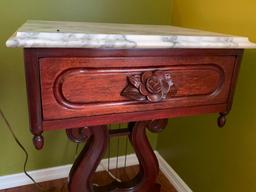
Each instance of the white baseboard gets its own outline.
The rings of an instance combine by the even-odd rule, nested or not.
[[[70,164],[71,165],[59,166],[51,168],[41,169],[33,171],[29,171],[28,173],[34,178],[36,182],[42,182],[59,179],[68,177],[68,175],[72,165]],[[0,176],[0,190],[5,189],[32,184],[32,181],[23,173],[17,173],[19,174],[15,174],[4,176]],[[135,154],[131,154],[127,156],[126,166],[130,166],[137,165],[138,161]],[[103,171],[105,167],[106,169],[108,166],[108,161],[109,160],[105,159],[101,161],[101,166],[98,166],[97,171]],[[122,156],[118,158],[118,167],[124,167],[125,162],[125,158],[126,157]],[[110,158],[110,162],[109,167],[111,169],[115,169],[116,167],[116,158]]]
[[[156,150],[155,153],[158,159],[159,163],[160,170],[162,171],[162,172],[174,187],[178,192],[192,192],[192,191],[188,186],[180,177],[175,171],[166,161]]]
[[[71,167],[71,165],[66,165],[64,166],[59,166],[51,168],[35,170],[36,171],[29,171],[28,173],[34,178],[36,182],[41,182],[53,180],[67,177],[68,174]],[[14,174],[0,177],[0,190],[5,189],[32,184],[32,181],[23,173],[17,173],[19,174]]]
[[[61,166],[50,168],[31,171],[28,173],[38,182],[42,182],[59,179],[68,177],[69,172],[71,167],[71,165],[64,165],[66,166]],[[156,151],[156,155],[159,161],[160,168],[163,173],[172,184],[177,190],[179,192],[193,192],[178,175],[168,164],[158,152]],[[0,176],[0,190],[5,189],[32,184],[32,181],[26,177],[27,176],[23,173],[17,173],[19,174],[15,174],[4,176]],[[127,156],[126,165],[129,166],[138,165],[138,161],[136,156],[135,154],[131,154]],[[109,160],[106,159],[102,160],[101,165],[97,169],[97,171],[103,171],[105,167],[106,169],[108,166],[108,161]],[[111,158],[109,162],[109,166],[111,170],[116,168],[116,158]],[[126,157],[122,156],[118,158],[118,167],[120,168],[124,166],[125,162],[125,158]]]

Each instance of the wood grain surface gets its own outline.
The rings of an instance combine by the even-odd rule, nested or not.
[[[43,147],[42,131],[81,127],[124,122],[197,115],[208,113],[226,113],[230,110],[243,50],[239,49],[154,49],[150,50],[142,49],[71,49],[67,48],[63,49],[53,48],[49,49],[41,48],[32,48],[24,50],[30,120],[30,128],[34,136],[34,144],[39,149]],[[166,71],[171,74],[173,83],[177,89],[177,93],[160,102],[154,103],[135,101],[121,95],[121,93],[128,83],[128,76],[154,70]]]

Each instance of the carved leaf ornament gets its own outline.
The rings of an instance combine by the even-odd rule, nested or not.
[[[168,94],[172,94],[175,95],[176,93],[176,88],[171,78],[171,74],[165,71],[148,71],[141,74],[132,75],[128,77],[128,84],[124,90],[122,91],[121,95],[134,100],[141,101],[158,102],[164,99],[166,99]]]

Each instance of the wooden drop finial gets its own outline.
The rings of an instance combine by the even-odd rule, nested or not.
[[[221,128],[225,126],[226,122],[227,118],[226,120],[227,113],[220,113],[220,117],[219,115],[218,120],[217,122],[219,127]]]
[[[43,148],[44,144],[44,137],[41,135],[35,135],[33,139],[33,143],[35,147],[37,150],[41,150]]]

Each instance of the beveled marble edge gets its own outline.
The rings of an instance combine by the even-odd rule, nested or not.
[[[229,49],[234,48],[256,48],[256,44],[250,42],[247,37],[234,36],[216,33],[206,32],[202,31],[171,26],[143,25],[117,24],[87,23],[75,22],[59,22],[37,21],[27,21],[6,43],[6,47],[18,47],[31,48],[35,47],[42,48],[112,48],[120,49],[135,48],[225,48]]]

